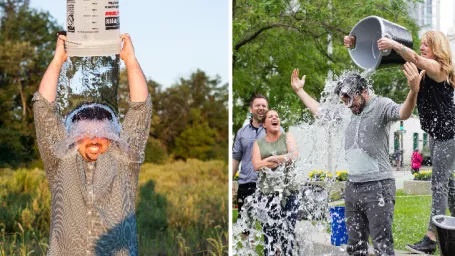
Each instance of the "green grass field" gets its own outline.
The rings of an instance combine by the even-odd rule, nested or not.
[[[397,190],[397,195],[394,214],[393,232],[395,248],[397,250],[404,250],[407,243],[414,243],[420,240],[426,232],[429,218],[431,201],[431,195],[407,195],[402,192],[402,190]],[[233,221],[236,222],[238,213],[236,208],[233,211]]]
[[[160,165],[143,163],[139,177],[139,187],[137,191],[136,216],[140,255],[228,255],[228,175],[227,164],[222,161],[201,161],[189,158],[186,162],[177,161]],[[0,169],[0,256],[7,255],[45,255],[47,250],[50,224],[50,193],[44,171],[39,169],[26,169],[10,170]]]

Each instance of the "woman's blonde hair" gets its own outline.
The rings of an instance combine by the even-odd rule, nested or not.
[[[442,32],[438,31],[426,31],[422,36],[421,40],[425,42],[432,50],[436,61],[441,64],[441,69],[447,76],[447,81],[455,88],[455,83],[454,66],[452,60],[452,53],[450,48],[450,44],[448,39]]]

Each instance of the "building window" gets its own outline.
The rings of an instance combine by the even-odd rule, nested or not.
[[[425,133],[423,135],[423,147],[427,146],[428,142],[428,135],[429,134]]]
[[[431,27],[432,25],[432,0],[426,0],[423,7],[423,14],[424,24],[422,25]]]
[[[418,133],[413,133],[413,150],[416,151],[414,150],[418,149],[419,135]]]

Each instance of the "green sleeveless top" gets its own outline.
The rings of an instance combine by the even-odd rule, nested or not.
[[[258,186],[261,193],[266,195],[271,194],[277,192],[283,192],[283,196],[289,196],[292,192],[296,191],[298,187],[295,181],[296,172],[293,164],[287,166],[283,163],[276,168],[272,169],[265,168],[259,172]],[[277,141],[273,142],[268,142],[263,138],[257,140],[258,145],[260,150],[261,158],[262,159],[266,158],[273,155],[282,155],[288,153],[286,142],[287,137],[285,133],[282,133]]]

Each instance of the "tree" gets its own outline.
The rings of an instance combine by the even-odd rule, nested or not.
[[[358,69],[352,65],[347,67],[346,63],[351,63],[348,52],[343,46],[343,38],[359,20],[367,16],[376,15],[402,25],[410,30],[414,39],[414,49],[418,48],[417,27],[408,14],[408,3],[417,1],[393,0],[356,0],[352,1],[334,0],[270,0],[266,1],[258,0],[233,0],[233,7],[233,112],[234,130],[238,129],[243,123],[248,106],[248,99],[255,93],[260,93],[268,96],[270,106],[279,112],[285,125],[295,124],[303,120],[304,107],[292,90],[290,84],[290,76],[293,68],[300,68],[302,74],[306,74],[306,91],[318,100],[324,87],[329,68],[336,74],[340,74],[344,69]],[[376,94],[386,95],[399,102],[404,100],[407,91],[407,87],[404,76],[398,68],[391,68],[377,72],[373,78]],[[332,35],[333,53],[329,55],[327,51],[329,41],[328,35]]]
[[[209,127],[208,122],[204,120],[201,116],[201,111],[198,109],[191,109],[190,114],[190,118],[189,123],[190,123],[182,133],[175,139],[176,147],[175,153],[177,157],[190,158],[196,158],[202,160],[208,160],[210,157],[209,153],[215,143],[216,130]]]
[[[34,92],[38,90],[40,80],[52,58],[56,40],[55,32],[62,30],[48,12],[40,12],[29,7],[29,1],[23,0],[0,1],[0,104],[0,167],[15,167],[29,163],[38,157],[33,124],[33,114],[31,110],[31,100]]]
[[[220,78],[211,79],[202,71],[198,70],[187,79],[181,78],[179,83],[157,94],[156,109],[156,114],[159,118],[159,122],[152,126],[153,131],[152,136],[158,138],[168,148],[168,153],[181,152],[176,143],[176,138],[180,136],[188,127],[192,125],[192,116],[191,112],[198,110],[203,121],[207,123],[208,127],[216,131],[214,136],[215,142],[212,146],[208,159],[222,159],[227,160],[228,156],[227,146],[228,142],[228,95],[227,84],[220,85]]]
[[[220,85],[219,77],[212,79],[202,71],[198,70],[187,79],[181,78],[179,83],[163,90],[159,84],[148,78],[147,83],[152,99],[152,122],[145,157],[145,161],[149,162],[160,163],[169,155],[186,158],[190,157],[202,159],[222,159],[228,161],[228,93],[227,84]],[[119,114],[122,119],[127,107],[126,102],[129,92],[126,70],[122,70],[120,77],[120,82],[118,95],[119,103]],[[195,146],[198,153],[183,153],[187,151],[194,151],[189,149],[191,145]],[[211,139],[207,140],[204,133],[208,133]]]

